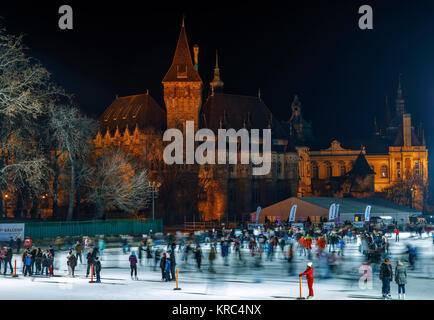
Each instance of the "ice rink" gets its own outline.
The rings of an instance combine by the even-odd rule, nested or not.
[[[295,274],[288,274],[288,262],[281,256],[280,247],[276,249],[273,261],[266,261],[266,254],[263,258],[262,268],[253,268],[254,264],[249,255],[248,249],[243,249],[246,265],[241,264],[233,253],[229,258],[229,266],[224,266],[219,249],[215,266],[216,273],[209,273],[208,268],[208,246],[203,246],[203,257],[202,271],[197,271],[195,260],[190,254],[188,262],[182,261],[182,252],[177,252],[177,266],[179,270],[179,291],[174,291],[175,281],[167,282],[161,281],[161,273],[159,266],[154,272],[153,263],[149,264],[143,255],[142,266],[138,266],[138,280],[131,280],[128,258],[130,254],[123,254],[120,248],[106,249],[102,257],[101,283],[89,283],[90,278],[86,278],[86,265],[78,263],[75,279],[67,276],[66,252],[56,252],[55,263],[55,277],[40,276],[26,277],[22,276],[21,255],[13,255],[17,262],[19,278],[13,278],[9,275],[0,275],[0,299],[42,299],[47,300],[86,299],[106,300],[139,299],[174,299],[191,300],[214,299],[218,300],[233,299],[296,299],[299,295],[299,283],[298,274],[305,270],[306,257],[300,256],[298,251],[294,250],[295,266]],[[363,289],[359,287],[358,272],[363,257],[354,242],[347,244],[340,273],[332,278],[320,278],[322,271],[317,266],[318,262],[313,260],[314,273],[315,277],[314,288],[315,299],[330,300],[369,299],[381,299],[381,282],[378,277],[378,272],[373,274],[373,289]],[[401,241],[395,244],[394,235],[390,240],[391,260],[393,267],[406,249],[406,242],[418,247],[420,253],[414,270],[408,270],[407,299],[434,299],[434,255],[432,239],[425,234],[423,240],[412,237],[407,233],[401,233]],[[392,299],[397,299],[397,285],[393,282],[391,286]],[[303,296],[307,295],[307,284],[303,278]],[[137,247],[131,249],[137,252]],[[407,258],[408,254],[401,257]]]

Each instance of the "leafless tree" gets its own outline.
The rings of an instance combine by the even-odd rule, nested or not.
[[[94,120],[81,115],[78,109],[74,107],[61,106],[52,109],[49,124],[54,138],[58,142],[54,149],[60,154],[64,153],[67,161],[70,172],[69,205],[68,206],[67,221],[72,220],[73,214],[75,193],[77,181],[79,175],[81,164],[86,161],[88,156],[91,151],[92,143],[92,137],[96,134],[97,126]]]
[[[36,194],[43,188],[46,170],[46,162],[35,139],[36,125],[38,117],[56,104],[58,100],[67,97],[63,90],[53,85],[50,81],[50,74],[40,63],[26,55],[22,36],[14,36],[6,33],[5,28],[0,28],[0,196],[5,188],[19,190],[24,186]]]
[[[140,169],[120,150],[113,150],[107,149],[102,152],[101,156],[97,157],[95,167],[92,173],[86,177],[87,184],[89,191],[85,196],[87,201],[95,205],[95,218],[102,219],[105,210],[110,210],[117,209],[131,213],[144,208],[148,206],[151,193],[147,170]]]

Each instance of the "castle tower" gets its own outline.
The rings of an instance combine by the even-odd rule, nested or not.
[[[202,80],[193,64],[188,43],[183,19],[179,37],[172,64],[162,81],[164,89],[164,98],[167,114],[167,128],[176,128],[185,131],[186,121],[194,121],[195,125],[195,131],[197,131],[199,124],[199,114],[202,102],[201,96],[202,90]]]

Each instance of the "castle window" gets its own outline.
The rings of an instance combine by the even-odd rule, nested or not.
[[[397,170],[397,178],[400,178],[401,176],[400,170]]]
[[[415,175],[419,175],[419,161],[415,161],[414,169]]]
[[[387,178],[388,176],[388,167],[386,165],[382,165],[381,168],[381,178]]]
[[[340,175],[343,176],[345,175],[346,171],[346,169],[345,164],[341,164],[340,167]]]
[[[332,177],[332,168],[331,164],[328,164],[326,168],[326,178],[328,178]]]
[[[319,169],[317,164],[313,164],[312,167],[312,178],[314,179],[318,179],[319,175]]]
[[[397,174],[397,178],[401,178],[401,173],[400,168],[401,170],[400,163],[401,162],[396,162]]]
[[[280,176],[281,172],[281,164],[279,160],[277,163],[277,176]]]
[[[177,78],[187,78],[187,65],[177,65]]]

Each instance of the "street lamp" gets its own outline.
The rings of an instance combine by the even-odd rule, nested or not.
[[[413,201],[414,197],[414,196],[416,189],[415,187],[411,187],[411,208],[415,207],[414,206],[413,204],[414,200]]]
[[[149,186],[150,186],[152,194],[152,216],[153,220],[155,219],[154,208],[154,199],[157,198],[158,198],[158,192],[161,185],[161,183],[160,182],[152,181]]]

